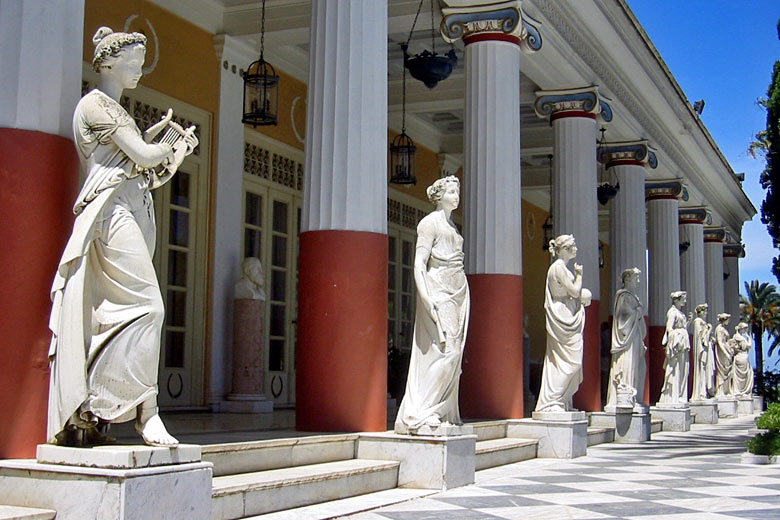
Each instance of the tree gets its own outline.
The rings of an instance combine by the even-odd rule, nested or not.
[[[748,153],[752,156],[763,155],[766,160],[766,166],[760,177],[761,186],[766,192],[766,196],[761,205],[761,220],[767,227],[775,248],[780,248],[780,61],[776,61],[774,65],[770,84],[767,93],[766,99],[759,99],[758,104],[767,110],[767,128],[757,133],[754,140],[748,148]],[[780,281],[780,256],[773,258],[772,271],[776,278]],[[780,40],[780,19],[778,25],[778,37]]]
[[[764,332],[775,327],[780,313],[780,297],[775,286],[765,282],[761,283],[757,280],[744,283],[747,295],[740,295],[740,306],[743,320],[747,323],[752,333],[755,350],[756,370],[756,387],[759,394],[763,396],[764,388],[763,347],[763,338]]]

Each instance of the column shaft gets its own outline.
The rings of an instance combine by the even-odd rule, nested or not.
[[[681,243],[689,243],[688,249],[680,255],[680,277],[681,285],[680,289],[687,292],[687,303],[683,310],[687,313],[694,310],[697,305],[706,302],[705,287],[704,253],[703,234],[703,226],[699,223],[684,223],[679,226]],[[667,309],[671,302],[667,296]]]
[[[739,256],[734,256],[724,255],[724,261],[725,271],[729,276],[724,282],[724,312],[728,313],[732,316],[731,323],[735,324],[739,322],[740,310],[739,304],[740,284],[739,261]]]
[[[708,322],[713,325],[713,330],[718,325],[717,314],[725,312],[724,297],[724,282],[723,277],[724,269],[723,242],[704,241],[704,270],[706,279],[705,300],[708,305]],[[738,322],[738,314],[731,319],[734,326]]]
[[[346,0],[316,0],[312,2],[304,194],[300,248],[297,371],[296,384],[296,428],[311,431],[377,431],[386,429],[387,306],[387,251],[386,218],[387,182],[387,1],[353,2]]]
[[[520,111],[518,94],[520,87],[520,48],[516,43],[486,40],[466,45],[466,103],[464,145],[464,200],[466,266],[471,292],[471,309],[469,330],[465,350],[460,394],[461,412],[464,417],[496,417],[519,418],[523,417],[522,346],[522,282],[520,152]]]

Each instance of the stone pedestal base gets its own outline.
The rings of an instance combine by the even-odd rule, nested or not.
[[[692,420],[691,409],[687,403],[683,407],[657,406],[649,408],[653,419],[659,419],[663,420],[663,431],[689,431],[691,426]]]
[[[738,413],[737,406],[737,400],[732,397],[718,397],[718,413],[720,418],[730,418],[737,417]]]
[[[359,435],[356,458],[399,461],[398,486],[425,489],[449,489],[474,483],[476,455],[476,435],[465,435],[448,437],[415,435],[400,435],[392,433],[371,433]]]
[[[710,400],[694,401],[690,401],[690,406],[693,417],[693,421],[698,424],[718,424],[718,401],[714,399]]]
[[[229,394],[226,400],[221,404],[220,411],[231,413],[264,414],[273,414],[273,402],[265,399],[264,394]]]
[[[749,396],[747,397],[739,397],[737,401],[738,402],[737,409],[738,415],[753,415],[754,411],[753,398]]]
[[[523,438],[538,439],[537,456],[541,458],[574,458],[586,455],[587,451],[587,420],[584,412],[577,412],[574,416],[579,418],[578,414],[582,414],[582,419],[568,420],[541,420],[536,418],[545,413],[533,412],[533,419],[509,420],[507,424],[507,437],[514,438]]]
[[[763,396],[754,395],[753,397],[752,395],[753,401],[754,414],[755,413],[761,413],[764,409],[764,400]]]
[[[635,443],[648,441],[651,437],[651,421],[649,413],[633,413],[630,407],[627,412],[612,413],[606,412],[592,412],[590,416],[590,424],[595,427],[615,429],[615,442],[622,443]]]
[[[38,460],[12,460],[0,461],[0,504],[56,510],[58,520],[110,519],[125,520],[146,518],[187,519],[211,519],[212,463],[200,462],[200,446],[182,445],[174,449],[137,446],[100,447],[90,449],[40,445],[38,449]]]

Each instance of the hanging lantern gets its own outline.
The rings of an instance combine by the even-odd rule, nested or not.
[[[433,89],[439,82],[448,78],[457,64],[458,60],[453,47],[447,54],[437,54],[435,46],[434,13],[434,2],[431,0],[431,45],[432,51],[424,50],[422,52],[411,57],[407,55],[405,47],[404,50],[404,66],[409,70],[412,77],[424,83],[429,89]],[[410,42],[424,0],[421,0],[406,45]]]
[[[391,177],[390,182],[394,184],[411,185],[416,184],[417,180],[415,174],[415,164],[416,146],[409,136],[404,132],[396,136],[393,140],[390,147],[390,159]]]
[[[606,205],[610,200],[616,196],[620,188],[619,182],[617,182],[613,185],[606,181],[597,186],[597,199],[601,205]],[[603,172],[601,176],[602,178],[606,175],[607,167],[605,163],[606,159],[604,155],[606,147],[606,143],[605,136],[606,128],[602,127],[600,130],[601,134],[601,138],[598,142],[597,158],[602,165],[601,167]]]
[[[279,77],[272,66],[264,60],[264,36],[265,14],[265,0],[262,3],[261,25],[260,58],[249,66],[244,74],[244,94],[242,123],[250,124],[254,127],[261,126],[277,125],[278,105],[278,91]]]
[[[549,212],[547,217],[541,227],[543,232],[542,239],[542,249],[547,250],[550,242],[553,238],[553,210],[552,175],[552,163],[553,155],[548,153],[549,176],[550,196]]]

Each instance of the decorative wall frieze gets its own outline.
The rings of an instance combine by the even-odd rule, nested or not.
[[[579,88],[556,90],[537,91],[534,107],[537,116],[544,118],[549,118],[551,122],[562,117],[589,117],[594,119],[598,117],[601,122],[608,123],[612,121],[613,115],[611,107],[605,98],[599,94],[597,85]]]
[[[744,258],[746,254],[744,245],[740,243],[734,244],[728,243],[723,246],[723,257],[729,257]]]
[[[653,169],[657,168],[658,162],[657,157],[653,150],[649,147],[646,140],[640,140],[638,141],[632,141],[608,143],[603,147],[599,147],[597,154],[597,160],[602,163],[608,168],[621,165],[636,165],[649,167]]]
[[[702,206],[695,207],[687,207],[679,209],[679,224],[699,224],[703,225],[708,219],[708,212],[706,207]]]
[[[703,229],[704,242],[707,243],[707,242],[714,243],[723,243],[726,238],[726,233],[725,228],[721,227],[707,227]]]
[[[515,0],[479,5],[466,5],[462,2],[451,0],[444,0],[442,9],[443,17],[440,28],[443,39],[449,43],[462,39],[465,45],[476,42],[489,40],[516,43],[524,52],[536,52],[542,48],[542,38],[538,26],[541,24],[522,11],[522,0]]]
[[[662,199],[678,199],[682,196],[684,189],[684,185],[682,181],[678,179],[674,179],[670,180],[650,181],[645,183],[645,197],[647,201]]]

